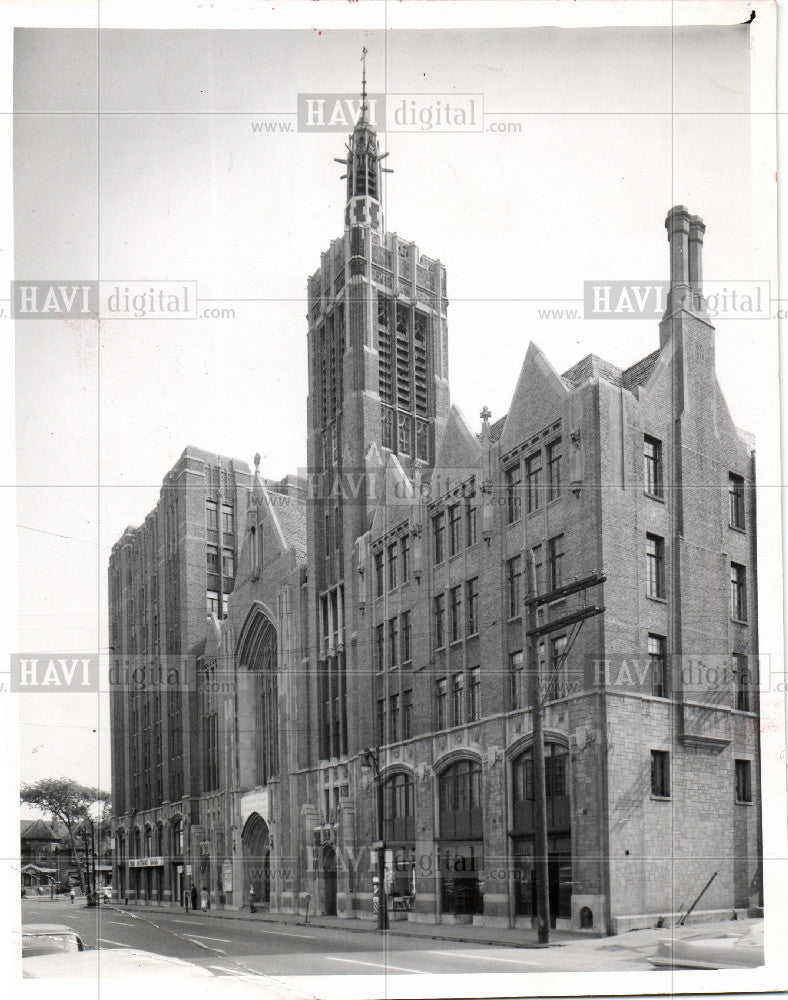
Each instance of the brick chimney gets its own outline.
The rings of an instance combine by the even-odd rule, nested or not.
[[[690,286],[694,295],[702,296],[703,269],[702,264],[703,241],[705,229],[702,219],[698,216],[691,216],[689,226],[689,262],[688,273]]]
[[[689,245],[691,216],[684,206],[679,205],[671,208],[665,221],[670,249],[670,285],[669,308],[681,302],[690,288],[690,275],[689,262],[690,256]]]

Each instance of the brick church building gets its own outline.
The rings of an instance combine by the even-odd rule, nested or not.
[[[755,466],[752,440],[734,426],[715,376],[715,337],[702,294],[703,222],[679,205],[667,214],[671,290],[654,352],[625,370],[590,354],[561,376],[531,343],[507,415],[471,428],[449,398],[446,269],[384,226],[378,139],[363,112],[347,144],[345,231],[328,247],[308,285],[308,433],[306,474],[270,483],[243,462],[188,448],[164,481],[160,503],[140,527],[127,529],[113,550],[109,568],[111,667],[130,680],[113,687],[112,702],[115,889],[122,899],[186,905],[193,887],[209,889],[212,906],[243,907],[250,895],[269,910],[375,918],[377,851],[384,849],[386,898],[392,919],[530,927],[534,919],[534,782],[528,648],[535,641],[544,713],[550,908],[554,925],[615,933],[685,911],[708,883],[695,911],[726,913],[761,906]],[[539,638],[527,636],[526,600],[596,574],[605,582],[554,601],[539,612]],[[602,610],[579,625],[575,611],[583,600]],[[163,659],[178,683],[153,675]],[[382,830],[378,830],[377,784],[382,783]]]

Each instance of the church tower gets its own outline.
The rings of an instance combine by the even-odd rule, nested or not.
[[[372,699],[362,678],[369,674],[369,650],[361,644],[351,651],[350,642],[366,633],[360,610],[363,599],[357,568],[359,539],[369,530],[382,484],[382,471],[394,455],[407,476],[428,481],[449,410],[446,275],[441,263],[420,253],[417,246],[384,227],[382,177],[387,153],[380,154],[378,135],[371,123],[364,71],[361,111],[340,162],[345,167],[346,201],[343,232],[321,256],[321,266],[308,281],[308,465],[310,500],[307,518],[314,659],[317,663],[316,682],[318,759],[323,762],[353,755],[369,743]]]

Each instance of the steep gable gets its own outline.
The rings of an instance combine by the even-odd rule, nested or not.
[[[456,470],[476,470],[481,460],[481,448],[478,438],[474,435],[459,408],[452,404],[444,432],[438,447],[435,465],[436,472],[445,472],[451,475]]]
[[[382,480],[378,489],[378,500],[372,522],[371,531],[371,538],[379,537],[398,524],[409,517],[414,507],[415,491],[412,483],[403,469],[397,457],[391,454],[382,475]]]
[[[569,391],[540,348],[531,341],[527,351],[500,440],[500,450],[504,453],[515,447],[532,434],[534,427],[534,414],[546,415],[546,419],[563,405]]]

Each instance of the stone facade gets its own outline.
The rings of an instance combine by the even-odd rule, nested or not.
[[[733,425],[715,376],[714,337],[700,285],[703,223],[679,206],[667,215],[672,286],[655,351],[624,371],[591,354],[560,376],[537,346],[529,346],[508,414],[492,423],[486,408],[477,433],[449,401],[446,272],[440,263],[384,228],[376,136],[363,115],[349,141],[346,226],[308,282],[309,393],[306,479],[268,483],[224,459],[222,476],[234,475],[237,536],[232,596],[205,627],[205,491],[185,491],[184,554],[177,563],[178,626],[166,635],[196,657],[183,796],[157,801],[150,816],[132,812],[129,772],[133,732],[129,697],[113,695],[113,761],[120,834],[175,811],[189,823],[192,880],[209,887],[213,905],[243,906],[249,896],[274,911],[375,917],[377,851],[385,850],[387,900],[392,918],[527,927],[534,918],[533,860],[535,836],[526,600],[596,574],[605,583],[556,599],[540,612],[537,646],[546,744],[550,907],[557,925],[611,932],[650,924],[697,903],[698,915],[758,907],[761,900],[755,469],[753,443]],[[110,569],[113,627],[123,632],[139,576],[124,584],[144,529],[129,529],[116,547]],[[146,863],[144,836],[126,865]],[[376,807],[378,781],[383,785],[382,831]],[[575,626],[577,610],[593,606],[597,612]]]

